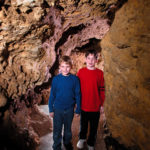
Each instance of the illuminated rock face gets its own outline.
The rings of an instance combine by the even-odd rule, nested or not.
[[[41,1],[43,0],[34,1],[30,0],[26,1],[13,0],[11,1],[1,1],[0,14],[0,27],[1,25],[0,46],[0,89],[4,96],[8,97],[12,99],[17,99],[24,95],[28,94],[28,90],[32,90],[39,86],[48,81],[51,76],[51,73],[53,73],[53,69],[49,72],[50,69],[54,64],[57,58],[56,55],[71,55],[71,51],[82,51],[82,47],[88,44],[92,40],[101,40],[109,28],[108,21],[110,21],[107,16],[111,9],[114,9],[115,5],[118,1],[105,2],[104,0],[101,5],[101,1],[82,1],[78,2],[67,0],[69,1],[60,1],[59,3],[54,1]]]
[[[48,4],[44,3],[44,1],[22,0],[17,0],[7,1],[0,1],[0,127],[1,133],[0,140],[2,141],[0,145],[0,149],[11,148],[13,141],[16,146],[14,149],[16,149],[18,145],[20,149],[26,149],[36,147],[39,143],[39,138],[41,135],[41,131],[44,126],[47,132],[50,132],[51,123],[48,117],[38,112],[37,108],[35,112],[35,104],[41,101],[42,97],[40,93],[35,93],[34,88],[44,82],[48,81],[49,77],[51,76],[49,72],[50,67],[52,66],[55,60],[55,53],[53,50],[49,51],[42,45],[45,37],[50,35],[52,31],[52,28],[42,22],[45,13],[49,11]],[[38,128],[35,128],[35,124],[41,128],[39,131]],[[33,113],[39,115],[35,119]],[[44,123],[48,124],[45,127]]]
[[[120,142],[128,146],[139,149],[146,150],[150,150],[150,118],[149,120],[150,112],[150,75],[150,51],[149,47],[150,39],[149,35],[150,31],[150,19],[149,15],[147,15],[150,10],[150,2],[144,1],[129,0],[115,15],[114,21],[108,33],[102,41],[102,50],[104,55],[105,65],[106,96],[105,109],[108,124],[111,131],[113,137],[117,138]]]
[[[84,64],[84,55],[86,50],[95,48],[99,53],[99,60],[97,67],[103,69],[103,65],[105,60],[105,71],[106,93],[105,109],[108,125],[113,136],[128,147],[133,146],[138,147],[144,150],[148,148],[147,141],[149,138],[149,102],[149,52],[149,18],[148,13],[150,3],[144,1],[136,2],[135,0],[126,2],[126,0],[76,0],[35,0],[15,0],[7,1],[0,1],[0,92],[0,119],[3,121],[2,126],[6,125],[8,122],[12,122],[12,126],[17,128],[18,135],[21,134],[28,136],[34,143],[25,143],[27,147],[38,146],[40,136],[46,132],[44,130],[39,133],[39,129],[35,126],[36,122],[40,117],[36,120],[32,119],[37,115],[39,110],[35,109],[37,103],[47,103],[49,95],[49,88],[52,78],[58,71],[58,60],[63,55],[70,55],[74,63],[72,71],[75,74]],[[114,22],[113,21],[116,9],[117,11]],[[24,120],[22,116],[24,111],[25,115]],[[50,123],[47,117],[45,116],[47,122]],[[104,59],[101,53],[101,49],[104,55]],[[110,31],[108,30],[112,24]],[[124,5],[121,9],[122,3]]]
[[[37,103],[46,103],[49,95],[49,89],[46,88],[50,86],[51,78],[57,71],[58,67],[57,65],[60,55],[70,55],[75,56],[82,55],[89,48],[95,47],[100,52],[100,47],[99,42],[108,30],[112,18],[107,16],[118,2],[115,0],[109,2],[105,1],[84,1],[76,2],[78,1],[62,1],[46,0],[48,1],[39,0],[35,1],[31,0],[15,0],[7,1],[0,1],[0,70],[0,116],[1,122],[0,126],[3,132],[7,131],[7,128],[12,129],[8,134],[9,141],[17,142],[19,138],[22,142],[24,146],[19,149],[31,149],[39,144],[39,137],[45,133],[35,126],[36,122],[41,118],[42,114],[38,113],[38,110],[34,111]],[[45,120],[41,126],[49,130],[51,126],[49,119],[45,116]],[[72,71],[76,73],[81,64]],[[36,114],[38,114],[37,120],[33,119]],[[24,137],[28,137],[29,141],[23,142],[26,138]],[[44,122],[47,122],[48,126],[44,127]],[[11,137],[15,132],[16,136]],[[5,145],[0,146],[4,149]],[[82,66],[85,62],[81,62]],[[2,136],[0,139],[4,139]]]
[[[53,51],[48,51],[42,47],[42,41],[46,35],[49,35],[52,31],[49,25],[43,24],[40,21],[44,15],[47,9],[42,1],[37,1],[36,3],[33,1],[14,1],[16,0],[10,2],[8,1],[1,2],[0,15],[1,34],[0,37],[0,59],[1,63],[0,68],[0,84],[2,88],[6,90],[8,97],[14,99],[26,94],[28,89],[33,89],[36,85],[40,85],[50,77],[49,70],[53,63],[55,58],[53,55]]]

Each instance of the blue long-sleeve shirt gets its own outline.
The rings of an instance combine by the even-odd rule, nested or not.
[[[75,112],[75,113],[79,114],[80,112],[80,101],[81,97],[80,88],[80,83],[78,77],[74,75],[70,74],[67,76],[63,76],[62,74],[58,74],[60,75],[55,76],[52,81],[51,92],[50,91],[49,104],[48,102],[49,108],[49,112],[53,112],[55,108],[58,109],[64,110],[66,109],[73,108],[77,103],[77,106]]]

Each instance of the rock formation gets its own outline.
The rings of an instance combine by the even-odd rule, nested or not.
[[[149,115],[149,75],[148,46],[149,38],[148,34],[149,30],[149,18],[148,14],[150,3],[147,1],[124,0],[50,0],[2,0],[0,3],[0,90],[0,125],[2,130],[9,128],[8,134],[16,133],[16,136],[9,140],[21,139],[22,143],[26,141],[21,149],[34,149],[39,143],[39,137],[46,133],[36,126],[41,118],[45,118],[44,123],[49,124],[46,128],[50,131],[50,122],[48,117],[39,112],[36,105],[42,103],[47,103],[47,99],[49,95],[49,89],[52,77],[58,72],[58,60],[63,55],[68,55],[72,58],[74,65],[72,72],[76,73],[78,69],[84,66],[84,54],[87,49],[94,48],[99,52],[99,62],[97,66],[102,69],[105,61],[105,69],[106,93],[105,110],[107,118],[108,126],[113,137],[128,147],[138,148],[144,150],[148,147],[146,137],[150,136],[148,127],[149,123],[148,117]],[[0,146],[5,150],[5,145]],[[103,51],[104,58],[100,52]],[[106,38],[102,39],[106,33]]]
[[[108,125],[112,133],[112,136],[116,138],[121,143],[134,149],[150,150],[150,118],[149,120],[150,112],[150,101],[150,79],[150,51],[149,47],[150,37],[149,35],[150,31],[150,16],[146,14],[150,11],[150,2],[146,1],[142,1],[130,0],[115,14],[115,18],[113,23],[108,33],[102,41],[102,50],[104,55],[105,65],[106,96],[105,109]]]
[[[113,7],[117,4],[117,0],[111,1],[110,2],[104,1],[101,5],[100,1],[58,1],[46,1],[40,0],[36,1],[30,0],[15,0],[7,1],[8,0],[0,2],[0,46],[0,106],[1,128],[3,132],[3,129],[12,128],[11,133],[7,132],[9,137],[14,133],[17,135],[8,141],[17,141],[17,139],[22,139],[23,147],[19,147],[22,149],[35,149],[35,146],[39,144],[39,132],[33,123],[32,113],[39,113],[39,120],[41,115],[38,111],[34,111],[37,104],[41,103],[45,97],[49,91],[46,87],[50,86],[51,78],[57,71],[58,58],[62,55],[71,55],[72,51],[84,53],[83,50],[86,50],[88,46],[98,47],[98,51],[100,51],[100,47],[98,43],[109,29],[109,25],[111,18],[107,17],[107,14],[111,11],[111,6]],[[47,122],[50,128],[50,123],[47,119]],[[78,66],[73,72],[76,73]],[[5,149],[5,145],[0,146]],[[96,42],[95,46],[91,45]],[[29,140],[26,140],[27,136]]]

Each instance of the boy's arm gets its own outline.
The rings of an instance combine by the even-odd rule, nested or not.
[[[100,95],[102,102],[101,106],[103,106],[105,98],[105,92],[104,83],[104,79],[103,72],[102,72],[100,86]]]
[[[49,111],[50,113],[54,112],[53,108],[55,96],[55,82],[56,81],[52,80],[52,84],[50,93],[49,102],[48,100]]]
[[[80,84],[78,77],[76,78],[75,87],[75,93],[76,107],[77,105],[75,112],[76,114],[80,114],[81,108],[80,110],[81,101],[81,97]]]

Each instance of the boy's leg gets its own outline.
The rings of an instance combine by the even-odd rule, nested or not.
[[[61,150],[61,144],[62,136],[62,132],[63,118],[63,111],[58,110],[54,110],[53,126],[53,141],[54,139],[53,148],[55,150]]]
[[[90,131],[87,143],[89,146],[94,146],[96,140],[97,132],[99,121],[100,116],[100,112],[90,112],[90,117],[89,115],[90,119]]]
[[[74,109],[72,108],[70,109],[69,109],[65,111],[64,112],[64,132],[63,141],[65,146],[66,146],[71,143],[72,137],[72,132],[71,127],[74,115]]]
[[[80,123],[80,128],[79,139],[86,139],[88,126],[88,112],[82,111],[81,110]]]

